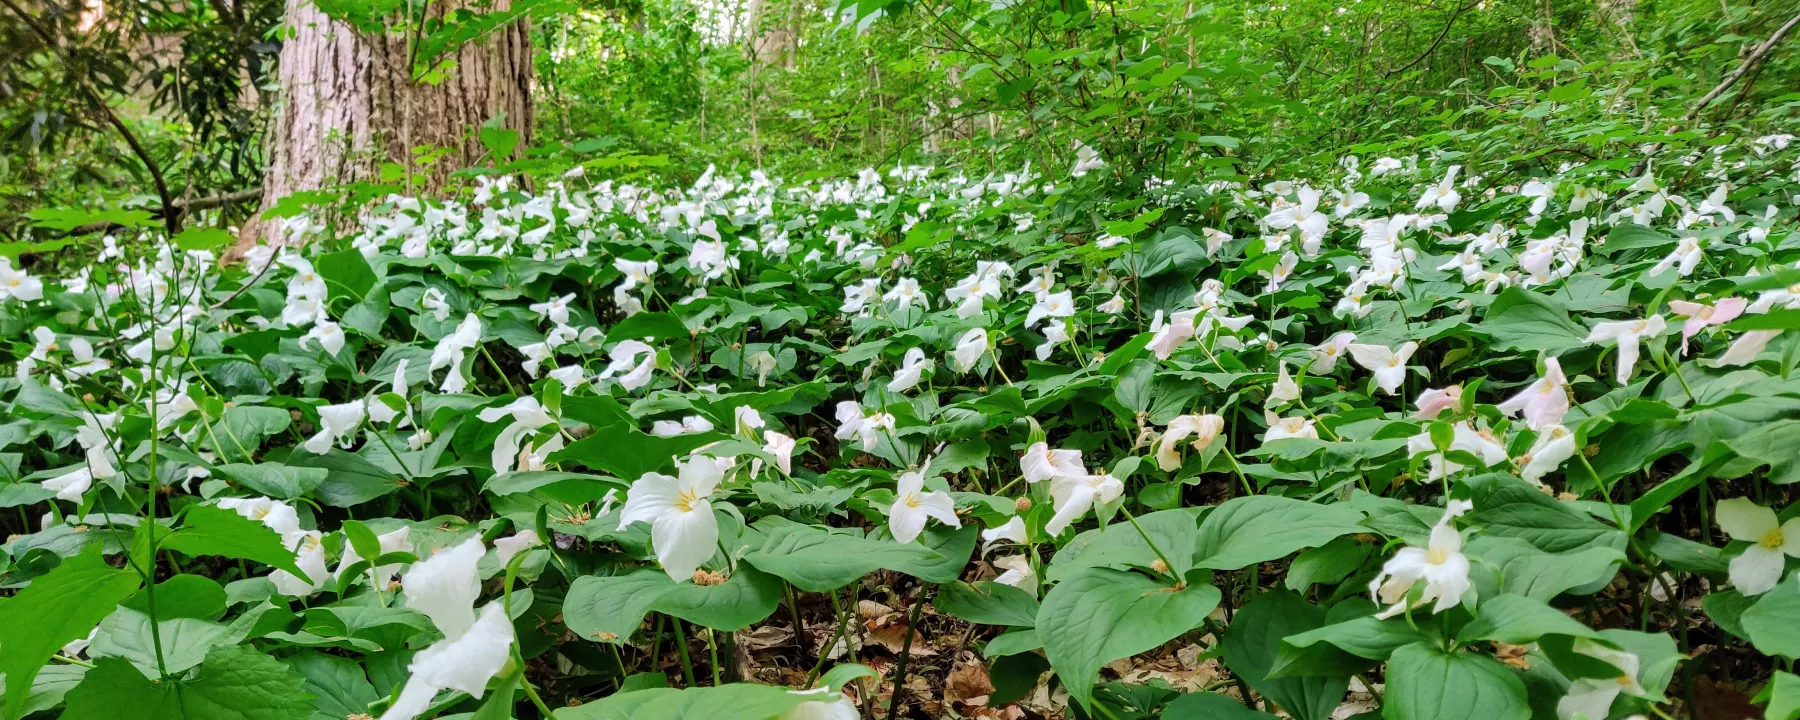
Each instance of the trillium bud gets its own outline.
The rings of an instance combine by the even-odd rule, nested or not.
[[[1029,497],[1020,496],[1015,502],[1015,511],[1019,513],[1023,513],[1029,510],[1033,504]]]

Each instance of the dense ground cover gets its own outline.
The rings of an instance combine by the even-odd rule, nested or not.
[[[1491,138],[1403,154],[1362,147],[1305,176],[1156,179],[1122,189],[1101,153],[1076,145],[1063,168],[966,176],[951,168],[900,166],[802,182],[708,172],[692,185],[625,184],[556,160],[527,177],[491,173],[449,202],[395,195],[279,207],[292,247],[225,250],[230,236],[204,229],[0,267],[0,328],[14,340],[0,453],[9,538],[1,553],[0,645],[7,717],[559,717],[1229,717],[1550,718],[1693,714],[1758,696],[1772,718],[1800,713],[1800,581],[1786,571],[1800,551],[1794,444],[1800,437],[1800,258],[1792,136],[1724,135],[1654,158],[1612,142],[1610,158],[1522,164]]]

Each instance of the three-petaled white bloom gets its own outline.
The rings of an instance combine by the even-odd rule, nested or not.
[[[1573,456],[1577,449],[1573,432],[1558,423],[1538,430],[1539,434],[1526,455],[1520,473],[1520,478],[1539,485],[1543,476],[1561,467],[1563,463]]]
[[[1265,444],[1273,441],[1287,439],[1319,439],[1319,435],[1313,421],[1309,418],[1302,416],[1272,419],[1262,441]]]
[[[1462,197],[1455,187],[1455,178],[1461,168],[1461,165],[1452,165],[1449,169],[1445,177],[1435,185],[1429,186],[1416,202],[1415,209],[1420,210],[1435,207],[1447,213],[1454,212]],[[1381,166],[1378,160],[1377,167]]]
[[[1427,389],[1421,392],[1415,402],[1418,409],[1413,416],[1422,419],[1435,419],[1445,411],[1460,407],[1463,388],[1459,385],[1451,385],[1445,388]]]
[[[479,345],[482,332],[482,324],[477,314],[469,313],[458,325],[454,331],[440,340],[433,350],[427,373],[435,373],[438,369],[448,367],[449,371],[439,390],[446,393],[460,393],[467,387],[467,378],[462,374],[461,366],[468,351]]]
[[[633,391],[650,383],[656,366],[656,350],[642,341],[628,339],[620,342],[609,351],[610,363],[596,379],[601,380],[613,379],[617,375],[617,382],[628,391]]]
[[[840,425],[834,436],[840,440],[847,440],[853,435],[858,436],[864,451],[872,450],[876,444],[881,431],[894,432],[896,420],[893,415],[879,411],[866,414],[860,404],[854,401],[842,401],[836,407],[836,417]]]
[[[894,287],[882,296],[883,300],[894,302],[898,310],[904,310],[917,303],[926,308],[930,306],[929,296],[922,292],[918,279],[904,277],[898,279]]]
[[[304,349],[309,348],[312,342],[317,341],[322,348],[329,354],[334,357],[342,350],[346,342],[346,337],[341,328],[337,323],[327,320],[323,320],[315,324],[298,342],[299,346]]]
[[[974,367],[981,357],[989,351],[989,339],[987,331],[982,328],[973,328],[961,336],[952,352],[952,364],[959,373],[966,373]]]
[[[545,425],[557,422],[534,397],[520,397],[503,407],[483,409],[478,415],[478,419],[486,423],[493,423],[510,416],[513,420],[494,441],[490,459],[495,473],[504,473],[512,469],[519,452],[521,439]]]
[[[1529,428],[1540,431],[1547,427],[1560,424],[1570,408],[1570,404],[1567,390],[1569,384],[1557,358],[1551,357],[1544,360],[1545,367],[1541,377],[1512,397],[1498,405],[1498,409],[1510,416],[1518,416],[1522,414]]]
[[[954,502],[946,492],[924,490],[924,478],[922,472],[908,470],[897,478],[896,498],[888,513],[890,531],[898,543],[909,543],[914,541],[923,530],[929,518],[934,518],[947,525],[960,528],[960,519],[955,515]]]
[[[307,451],[317,454],[325,454],[335,444],[346,446],[353,441],[353,434],[360,426],[365,418],[367,405],[366,401],[360,399],[351,402],[320,407],[318,411],[320,418],[320,426],[318,432],[302,444]]]
[[[1365,344],[1349,344],[1345,347],[1350,353],[1357,364],[1372,372],[1377,385],[1387,394],[1392,395],[1396,393],[1405,380],[1407,362],[1417,349],[1418,343],[1409,341],[1394,350],[1384,346]]]
[[[1439,613],[1459,605],[1471,585],[1469,578],[1470,562],[1462,552],[1463,540],[1461,535],[1451,524],[1451,520],[1472,509],[1472,503],[1462,500],[1450,500],[1444,514],[1432,529],[1426,548],[1404,547],[1385,563],[1380,574],[1369,585],[1374,599],[1389,606],[1377,614],[1376,618],[1387,618],[1434,601],[1433,613]],[[1426,584],[1415,601],[1409,599],[1416,584],[1422,581]]]
[[[1021,555],[1015,555],[995,559],[991,562],[995,567],[1004,571],[997,576],[993,582],[1000,584],[1009,585],[1035,594],[1037,590],[1037,575],[1026,557]]]
[[[456,689],[480,700],[490,679],[506,666],[515,634],[502,602],[489,602],[478,615],[473,607],[481,589],[477,567],[486,550],[476,536],[414,564],[402,577],[408,607],[425,614],[445,637],[414,656],[408,667],[410,676],[393,705],[383,714],[381,720],[412,720],[426,711],[439,690]]]
[[[1666,322],[1660,314],[1645,319],[1625,321],[1604,322],[1596,325],[1584,341],[1591,344],[1612,341],[1618,345],[1618,363],[1615,379],[1621,384],[1625,384],[1631,376],[1639,357],[1641,338],[1659,336],[1666,328]]]
[[[1075,309],[1071,291],[1066,290],[1056,293],[1047,293],[1039,298],[1028,312],[1025,324],[1028,328],[1034,326],[1041,320],[1066,318],[1073,315]]]
[[[887,389],[891,392],[904,392],[917,386],[921,379],[922,373],[932,365],[931,361],[927,359],[923,349],[916,347],[908,349],[904,354],[901,366],[894,374],[893,378],[887,385]]]
[[[1289,372],[1285,362],[1278,362],[1279,367],[1277,380],[1272,386],[1266,403],[1271,406],[1278,406],[1293,402],[1301,398],[1301,389]]]
[[[1708,326],[1721,326],[1736,318],[1744,312],[1748,305],[1746,298],[1735,297],[1720,300],[1711,305],[1680,300],[1670,301],[1669,305],[1672,312],[1685,319],[1682,329],[1681,353],[1686,355],[1688,344],[1692,337]]]
[[[1800,557],[1800,518],[1793,518],[1782,524],[1773,509],[1757,505],[1746,498],[1732,498],[1717,502],[1715,516],[1719,527],[1732,539],[1751,543],[1729,563],[1729,579],[1743,595],[1759,595],[1770,591],[1780,582],[1785,563],[1784,556]]]
[[[1192,447],[1203,450],[1208,447],[1217,439],[1224,427],[1224,419],[1218,414],[1183,414],[1172,419],[1153,445],[1153,453],[1160,469],[1173,472],[1183,464],[1179,448],[1179,442],[1193,436]]]
[[[1465,452],[1477,458],[1486,466],[1492,466],[1508,458],[1506,449],[1494,438],[1489,430],[1477,430],[1468,423],[1454,424],[1452,439],[1445,452],[1440,452],[1429,432],[1418,433],[1408,439],[1409,456],[1426,455],[1429,480],[1439,480],[1462,469],[1463,465],[1448,459],[1447,450]]]
[[[1007,523],[997,527],[983,530],[981,534],[984,550],[995,543],[1002,541],[1006,541],[1022,545],[1027,543],[1027,528],[1021,516],[1014,515]]]
[[[1635,654],[1607,646],[1588,638],[1577,638],[1571,647],[1574,652],[1600,660],[1620,671],[1620,675],[1613,678],[1581,678],[1571,682],[1567,695],[1559,701],[1556,709],[1559,720],[1605,720],[1610,717],[1612,704],[1622,694],[1637,697],[1649,697],[1639,680],[1640,660]]]
[[[712,422],[699,415],[689,415],[679,421],[669,420],[658,420],[653,422],[650,434],[659,437],[675,437],[687,434],[692,434],[712,431],[715,427]]]
[[[1159,309],[1155,314],[1150,328],[1153,333],[1152,338],[1147,347],[1154,353],[1159,360],[1167,360],[1172,353],[1188,340],[1194,337],[1196,333],[1195,320],[1198,310],[1185,310],[1171,314],[1166,324]]]
[[[685,462],[677,463],[678,477],[672,477],[659,473],[646,473],[631,486],[625,505],[619,513],[621,531],[640,520],[652,525],[652,542],[659,562],[670,577],[677,582],[690,581],[696,569],[713,556],[718,540],[718,527],[709,499],[732,465],[732,460],[693,455]]]
[[[1033,483],[1060,478],[1086,477],[1087,472],[1082,460],[1081,451],[1067,449],[1051,450],[1046,442],[1038,442],[1031,445],[1021,459],[1021,468],[1024,479],[1029,483]]]
[[[1355,342],[1356,336],[1353,332],[1338,332],[1323,343],[1309,350],[1309,354],[1313,359],[1311,370],[1317,373],[1329,373],[1334,369],[1339,359],[1345,355],[1347,347]]]
[[[1108,472],[1094,475],[1059,475],[1052,478],[1050,487],[1055,513],[1045,526],[1046,532],[1053,536],[1058,535],[1072,523],[1081,519],[1097,504],[1111,503],[1119,498],[1124,489],[1122,482]]]
[[[764,444],[762,450],[773,458],[775,466],[785,475],[792,475],[792,455],[796,447],[796,439],[782,433],[770,430],[763,433]]]

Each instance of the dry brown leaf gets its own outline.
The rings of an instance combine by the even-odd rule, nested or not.
[[[984,663],[974,657],[972,653],[964,652],[960,661],[946,676],[945,687],[945,700],[952,702],[963,701],[973,705],[985,705],[985,698],[994,691],[987,668]],[[968,702],[978,697],[983,699],[981,703]]]

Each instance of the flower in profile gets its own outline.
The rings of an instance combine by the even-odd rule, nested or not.
[[[1302,439],[1319,439],[1319,435],[1312,420],[1303,416],[1295,416],[1273,420],[1263,438],[1263,444],[1278,440],[1301,438]]]
[[[317,323],[304,335],[298,341],[299,346],[303,349],[309,348],[312,342],[317,341],[326,352],[335,358],[346,344],[346,338],[341,328],[337,323],[328,320],[324,320]]]
[[[1745,298],[1735,297],[1720,300],[1711,305],[1679,300],[1670,301],[1669,305],[1672,312],[1686,319],[1682,328],[1682,337],[1681,352],[1685,355],[1690,339],[1708,326],[1721,326],[1736,318],[1744,312],[1749,303]]]
[[[984,549],[1000,541],[1006,541],[1022,545],[1027,543],[1027,529],[1023,520],[1020,516],[1014,515],[1004,524],[998,527],[983,530],[981,534]]]
[[[709,499],[733,462],[729,460],[695,456],[677,464],[678,476],[673,477],[659,473],[646,473],[632,485],[620,514],[619,530],[623,530],[638,521],[646,522],[652,525],[652,542],[659,562],[670,577],[678,583],[691,580],[695,570],[713,555],[718,539],[718,527]]]
[[[43,486],[47,489],[56,493],[57,499],[79,503],[87,490],[91,488],[94,477],[87,466],[78,466],[74,470],[43,481]]]
[[[1465,452],[1477,458],[1486,466],[1492,466],[1508,458],[1506,450],[1487,430],[1477,430],[1467,422],[1454,425],[1452,439],[1447,449]],[[1409,438],[1408,449],[1410,456],[1426,455],[1429,467],[1428,480],[1439,480],[1462,469],[1463,465],[1448,458],[1447,452],[1439,452],[1430,432],[1423,432]]]
[[[393,531],[377,536],[381,556],[397,552],[414,552],[414,546],[411,541],[409,527],[403,526]],[[365,559],[361,557],[350,543],[346,542],[334,577],[341,578],[348,568]],[[377,589],[385,589],[390,580],[399,569],[399,564],[389,564],[374,567],[370,572],[374,574],[373,581]],[[372,562],[376,558],[366,558]]]
[[[490,679],[507,664],[515,632],[501,602],[489,602],[478,615],[473,608],[480,591],[478,564],[486,551],[478,537],[473,537],[414,564],[401,578],[408,606],[427,616],[444,637],[414,656],[408,667],[410,676],[397,698],[380,720],[412,720],[427,711],[439,690],[456,689],[480,700]]]
[[[572,293],[545,302],[528,305],[529,310],[549,320],[556,326],[566,326],[570,320],[569,307],[576,296]]]
[[[1380,573],[1370,584],[1370,590],[1377,602],[1389,606],[1375,616],[1384,619],[1435,601],[1432,613],[1439,613],[1458,605],[1471,586],[1469,578],[1470,562],[1462,552],[1463,540],[1461,535],[1451,524],[1451,520],[1472,509],[1472,504],[1463,500],[1450,500],[1444,514],[1431,530],[1427,547],[1405,546],[1385,563]],[[1420,580],[1425,584],[1415,599],[1409,599]]]
[[[778,720],[857,720],[861,717],[857,706],[843,693],[827,687],[821,687],[803,691],[789,691],[796,696],[816,696],[820,699],[802,702],[780,715]]]
[[[1613,342],[1618,346],[1618,363],[1615,379],[1621,384],[1627,383],[1639,358],[1641,338],[1659,336],[1666,328],[1666,321],[1658,314],[1645,319],[1625,321],[1603,322],[1596,325],[1584,341],[1591,344]]]
[[[1447,213],[1454,212],[1462,197],[1455,187],[1455,178],[1461,168],[1461,165],[1452,165],[1449,169],[1445,177],[1435,185],[1428,187],[1415,204],[1415,209],[1420,210],[1435,207]]]
[[[1030,565],[1028,559],[1021,555],[1015,555],[994,559],[991,564],[1004,571],[996,577],[993,582],[1019,588],[1035,594],[1037,590],[1037,574]]]
[[[1778,330],[1751,330],[1736,338],[1723,354],[1714,362],[1721,367],[1739,366],[1753,362],[1767,347],[1772,340],[1784,331]]]
[[[1439,389],[1425,389],[1414,402],[1418,409],[1414,414],[1414,418],[1425,419],[1435,419],[1445,411],[1460,407],[1462,396],[1462,387],[1458,384]]]
[[[908,470],[897,478],[896,500],[889,510],[889,528],[896,541],[903,544],[913,542],[923,530],[929,518],[934,518],[947,525],[960,528],[960,519],[955,515],[954,502],[947,492],[924,490],[924,478],[922,472]]]
[[[1093,148],[1079,141],[1075,141],[1076,161],[1070,171],[1071,176],[1078,178],[1083,177],[1092,171],[1105,168],[1107,163]]]
[[[477,314],[469,313],[458,325],[454,331],[440,340],[433,350],[427,374],[435,373],[438,369],[448,367],[449,371],[439,390],[446,393],[459,393],[466,389],[467,379],[462,372],[461,367],[467,352],[479,345],[482,332],[482,324]]]
[[[658,420],[653,422],[650,434],[659,437],[675,437],[687,434],[694,434],[712,431],[715,427],[713,423],[700,415],[689,415],[679,421],[669,420]]]
[[[1567,390],[1569,384],[1557,358],[1552,357],[1544,359],[1544,370],[1540,378],[1512,397],[1496,406],[1508,416],[1523,416],[1529,428],[1540,431],[1550,426],[1559,425],[1570,408],[1570,404]]]
[[[1110,315],[1117,315],[1123,313],[1125,309],[1125,301],[1121,294],[1115,293],[1111,298],[1096,307],[1099,312]]]
[[[1567,428],[1559,424],[1544,427],[1525,456],[1520,460],[1524,461],[1519,476],[1526,481],[1541,485],[1541,477],[1561,467],[1563,463],[1573,456],[1577,449],[1574,434]]]
[[[1770,591],[1780,582],[1785,565],[1785,556],[1800,557],[1800,517],[1780,523],[1777,514],[1770,508],[1757,505],[1746,498],[1732,498],[1717,502],[1715,516],[1719,527],[1732,539],[1751,544],[1729,562],[1729,580],[1743,595],[1759,595]]]
[[[1038,442],[1031,445],[1021,459],[1021,469],[1024,478],[1029,484],[1064,477],[1085,477],[1087,472],[1082,460],[1081,451],[1067,449],[1051,450],[1046,442]]]
[[[985,353],[989,352],[989,338],[986,330],[982,328],[973,328],[961,336],[952,352],[952,364],[959,373],[968,373]]]
[[[1108,472],[1094,475],[1060,475],[1052,479],[1050,491],[1052,496],[1055,513],[1045,526],[1046,532],[1053,536],[1058,535],[1071,524],[1085,516],[1096,503],[1110,503],[1119,498],[1124,489],[1122,482]]]
[[[846,440],[854,435],[858,437],[864,452],[873,449],[879,438],[879,433],[884,430],[891,433],[895,430],[896,419],[891,414],[879,411],[873,413],[865,414],[863,406],[854,401],[842,401],[836,407],[836,417],[840,425],[834,436],[837,440]]]
[[[334,444],[346,446],[353,441],[353,434],[360,426],[365,418],[367,405],[365,400],[357,400],[351,402],[320,407],[318,411],[320,418],[320,430],[302,445],[307,451],[317,454],[326,454]]]
[[[1224,427],[1224,419],[1220,415],[1208,413],[1184,415],[1173,418],[1153,445],[1153,453],[1160,469],[1173,472],[1183,464],[1179,448],[1179,442],[1193,436],[1192,446],[1199,449],[1206,449],[1216,440]]]
[[[1588,638],[1576,638],[1571,648],[1573,652],[1599,660],[1618,670],[1621,674],[1612,678],[1578,678],[1571,683],[1567,694],[1559,701],[1556,709],[1559,720],[1606,720],[1611,714],[1611,707],[1620,694],[1636,697],[1649,697],[1638,678],[1641,662],[1638,656],[1628,651],[1612,648]]]
[[[1278,362],[1278,377],[1271,389],[1266,403],[1271,406],[1278,406],[1293,402],[1301,398],[1301,389],[1289,373],[1286,362]]]
[[[1027,327],[1035,326],[1040,320],[1065,318],[1073,315],[1075,309],[1071,291],[1065,290],[1057,293],[1046,293],[1039,297],[1033,306],[1029,309],[1025,323]]]
[[[762,450],[773,458],[775,467],[779,469],[784,475],[792,476],[792,456],[796,446],[795,439],[782,433],[770,430],[763,433],[764,444]]]
[[[489,457],[495,473],[503,473],[511,470],[519,453],[521,441],[526,435],[534,433],[538,428],[557,422],[535,398],[527,396],[517,399],[503,407],[483,409],[477,416],[482,422],[493,423],[509,416],[514,420],[496,438]]]
[[[1384,346],[1365,344],[1350,344],[1346,346],[1357,364],[1372,372],[1377,385],[1389,395],[1395,394],[1404,381],[1407,363],[1418,347],[1418,343],[1409,341],[1394,350]]]
[[[524,530],[516,533],[508,537],[496,539],[494,543],[497,557],[503,565],[511,562],[514,557],[528,549],[542,544],[542,540],[535,530]]]
[[[1196,335],[1195,318],[1199,310],[1187,310],[1171,314],[1167,323],[1164,322],[1160,309],[1153,317],[1151,328],[1153,335],[1147,347],[1152,350],[1159,360],[1166,360],[1184,343]]]
[[[932,365],[921,348],[915,347],[908,349],[904,354],[901,366],[895,373],[892,380],[888,383],[887,388],[890,392],[904,392],[917,386],[921,379],[922,373]]]
[[[295,552],[295,564],[305,575],[305,579],[286,570],[278,569],[267,576],[279,594],[292,597],[306,597],[324,588],[331,576],[327,569],[321,533],[317,531],[299,531],[283,536],[284,544]]]
[[[1313,359],[1312,370],[1318,373],[1329,373],[1334,369],[1339,359],[1346,354],[1346,348],[1355,342],[1356,337],[1354,333],[1345,331],[1335,334],[1325,342],[1309,350],[1309,354]]]
[[[611,379],[617,376],[617,382],[628,391],[633,391],[650,383],[656,366],[656,350],[642,341],[628,339],[620,342],[609,351],[610,363],[597,378],[597,381]]]

